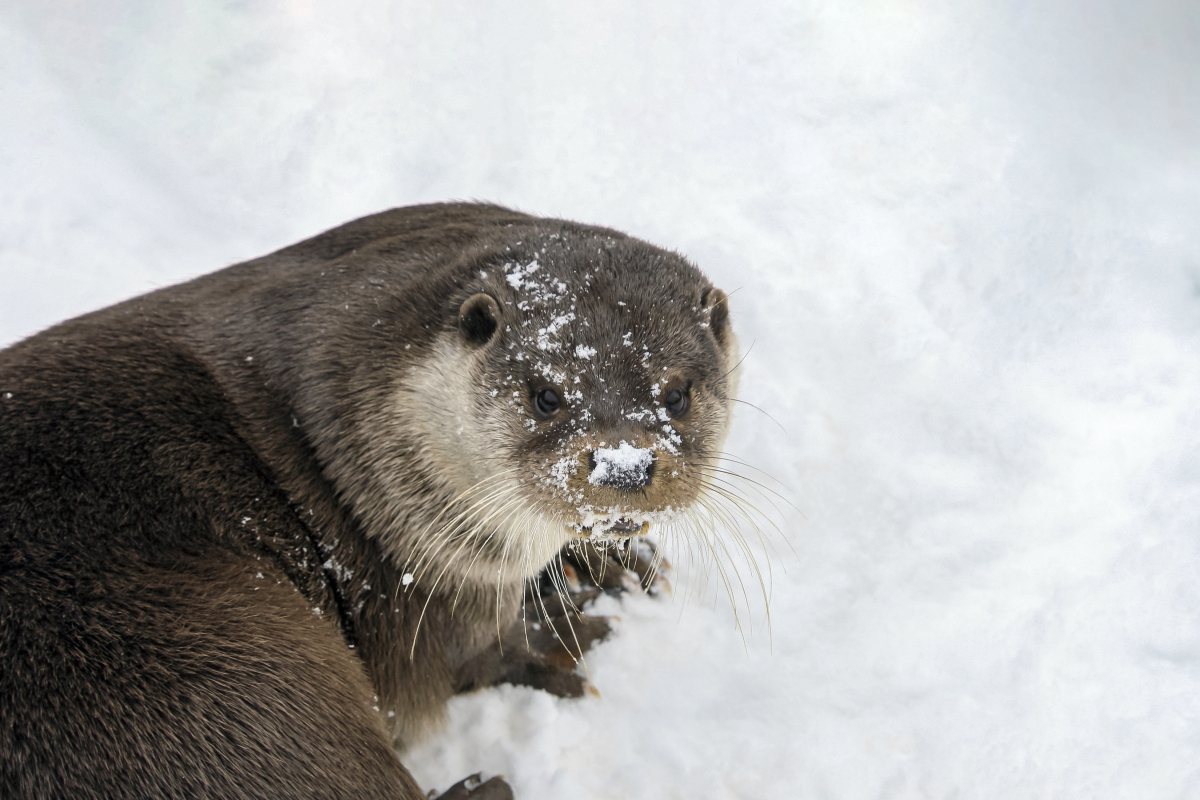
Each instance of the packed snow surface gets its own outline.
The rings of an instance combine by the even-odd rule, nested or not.
[[[621,619],[586,665],[600,696],[568,701],[510,685],[454,699],[445,731],[404,758],[424,787],[441,788],[478,769],[507,775],[519,798],[1155,798],[1200,796],[1200,79],[1200,13],[1194,3],[1051,0],[1046,3],[770,0],[741,4],[694,0],[528,3],[265,0],[249,3],[11,0],[0,7],[0,336],[7,344],[59,320],[279,247],[370,211],[423,201],[476,197],[625,230],[688,255],[728,294],[745,358],[727,469],[782,532],[749,538],[771,593],[769,629],[752,571],[729,603],[719,574],[676,574],[675,600],[631,596],[598,608]],[[778,513],[750,480],[781,492]]]

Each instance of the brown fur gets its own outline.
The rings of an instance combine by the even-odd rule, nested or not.
[[[693,386],[693,415],[676,420],[678,451],[662,457],[675,474],[713,457],[727,424],[732,345],[722,296],[683,259],[617,233],[480,205],[437,205],[394,210],[356,221],[265,257],[58,325],[0,353],[0,797],[423,797],[391,748],[412,741],[437,718],[474,658],[516,617],[522,585],[568,538],[573,499],[648,512],[688,503],[705,485],[701,473],[653,477],[640,498],[584,481],[586,454],[602,441],[652,442],[662,421],[631,422],[614,388],[653,406],[669,380]],[[545,271],[571,285],[576,314],[559,348],[537,353],[529,340],[555,309],[522,302],[504,270],[540,253]],[[552,421],[527,421],[530,387],[564,370],[580,376],[589,402],[573,402]],[[509,471],[488,478],[521,500],[506,517],[486,510],[447,516],[472,479],[497,464]],[[496,300],[480,313],[500,326],[492,338],[473,342],[459,318],[479,292]],[[558,453],[574,454],[570,497],[539,479]],[[520,535],[523,524],[545,531],[516,567],[500,541]],[[621,348],[626,329],[649,349],[637,360]],[[538,370],[511,360],[521,350],[546,357]],[[576,364],[570,353],[584,343],[605,354]],[[650,380],[661,373],[664,381],[655,399]]]

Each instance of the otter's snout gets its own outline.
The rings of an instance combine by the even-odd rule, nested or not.
[[[646,448],[636,448],[623,440],[617,448],[598,448],[590,452],[588,461],[590,472],[588,480],[593,485],[609,487],[624,491],[635,491],[649,485],[653,477],[655,461],[653,450]]]

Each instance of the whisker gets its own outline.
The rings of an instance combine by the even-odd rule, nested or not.
[[[750,407],[760,412],[776,425],[786,434],[791,434],[786,428],[767,412],[755,404],[735,398],[731,398],[736,402]]]

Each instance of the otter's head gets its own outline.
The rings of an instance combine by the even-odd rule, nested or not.
[[[611,232],[560,226],[472,256],[461,273],[469,276],[444,310],[447,322],[405,380],[401,404],[416,441],[415,450],[452,499],[405,548],[409,560],[429,570],[436,563],[457,577],[493,583],[517,581],[537,574],[565,544],[575,539],[611,540],[677,524],[709,487],[731,415],[736,345],[730,326],[726,295],[681,257]]]

